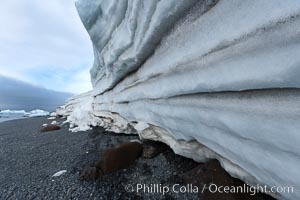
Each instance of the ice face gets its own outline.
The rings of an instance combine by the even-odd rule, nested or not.
[[[160,1],[156,0],[150,1],[133,0],[129,1],[117,1],[105,0],[103,1],[78,1],[76,5],[82,20],[93,41],[95,58],[94,66],[91,70],[91,74],[93,85],[99,87],[99,93],[111,88],[129,73],[137,69],[153,52],[161,40],[162,36],[166,34],[172,28],[176,21],[180,19],[198,0],[176,0]]]
[[[93,42],[95,59],[91,74],[94,90],[72,99],[59,112],[70,115],[68,120],[80,131],[94,125],[102,125],[108,128],[126,132],[135,131],[145,138],[162,141],[170,145],[176,153],[201,161],[210,158],[217,158],[229,173],[252,184],[258,183],[269,187],[276,186],[293,186],[295,191],[300,189],[300,182],[298,166],[300,166],[299,132],[300,112],[300,47],[299,43],[300,27],[300,2],[296,0],[283,1],[279,0],[209,1],[180,0],[148,1],[137,0],[121,1],[112,0],[94,1],[79,0],[76,5],[82,20]],[[300,199],[299,192],[277,194],[279,199]],[[143,128],[131,129],[139,124],[143,124]]]

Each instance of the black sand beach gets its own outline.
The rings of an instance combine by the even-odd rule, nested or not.
[[[100,128],[84,132],[73,133],[68,131],[68,127],[64,126],[61,130],[43,133],[39,131],[44,123],[51,123],[51,121],[45,117],[38,117],[4,122],[0,123],[0,199],[3,200],[51,199],[55,200],[60,199],[139,199],[199,199],[198,195],[194,193],[169,193],[164,195],[156,193],[140,193],[129,191],[128,185],[133,187],[137,184],[153,184],[172,185],[177,183],[184,185],[182,180],[178,175],[195,167],[197,164],[191,160],[175,155],[170,149],[163,153],[152,159],[145,159],[139,158],[136,163],[129,168],[112,174],[107,174],[100,178],[95,182],[83,182],[79,180],[79,174],[83,167],[90,164],[91,165],[98,159],[100,154],[105,148],[114,146],[123,142],[139,138],[136,136],[131,136],[106,132]],[[67,172],[58,177],[52,177],[52,175],[61,170],[67,170]],[[59,123],[63,120],[57,120]]]

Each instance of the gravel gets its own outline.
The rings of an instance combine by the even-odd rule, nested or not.
[[[176,183],[176,192],[180,186],[185,186],[180,175],[198,165],[191,160],[174,154],[171,149],[151,159],[145,159],[139,158],[136,163],[127,169],[110,174],[104,175],[94,182],[83,182],[79,180],[79,176],[80,172],[84,166],[91,165],[99,158],[103,150],[129,140],[139,138],[134,135],[117,134],[105,131],[101,128],[96,128],[90,131],[73,133],[68,131],[68,127],[65,124],[60,130],[49,132],[41,133],[40,130],[45,123],[49,124],[54,120],[50,120],[45,117],[38,117],[4,122],[0,123],[0,199],[10,200],[45,199],[51,199],[55,200],[62,199],[107,199],[111,200],[116,199],[178,199],[182,200],[189,199],[199,199],[198,194],[193,192],[187,192],[177,193],[171,190]],[[153,191],[155,186],[162,189],[164,187],[170,190],[167,194],[162,195],[162,192]],[[57,172],[63,170],[68,171],[57,177],[51,177]],[[144,191],[142,189],[137,192],[137,183],[146,186]],[[62,123],[62,119],[55,119],[58,123]]]

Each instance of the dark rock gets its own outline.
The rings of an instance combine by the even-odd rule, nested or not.
[[[109,173],[115,172],[119,170],[128,168],[131,165],[135,162],[135,160],[141,156],[142,150],[143,147],[141,143],[137,142],[128,142],[118,145],[118,146],[106,149],[103,153],[102,158],[97,161],[94,167],[85,168],[81,173],[81,179],[86,180],[95,180],[100,176],[104,174]]]
[[[103,172],[99,169],[96,167],[85,167],[82,171],[80,175],[80,180],[95,181],[96,179],[102,175],[103,175]]]
[[[58,130],[60,129],[60,126],[56,125],[47,125],[47,126],[41,129],[40,131],[42,132],[46,132]]]
[[[143,149],[142,158],[149,159],[154,157],[165,151],[170,148],[165,144],[161,142],[151,141],[146,140],[148,141],[143,141]]]

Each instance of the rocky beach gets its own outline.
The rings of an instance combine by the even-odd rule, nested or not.
[[[186,171],[196,166],[196,163],[180,156],[177,157],[171,150],[169,150],[153,159],[138,159],[136,164],[127,169],[112,174],[108,174],[100,178],[96,182],[86,181],[80,181],[79,176],[80,172],[84,166],[93,164],[93,162],[99,158],[101,150],[132,139],[138,139],[139,136],[109,133],[100,128],[84,132],[73,133],[69,131],[67,126],[63,126],[60,130],[43,133],[39,132],[43,124],[52,122],[46,117],[39,117],[10,121],[0,123],[0,143],[1,148],[0,177],[0,199],[14,200],[35,199],[126,199],[157,199],[163,196],[160,194],[139,194],[129,191],[125,187],[129,184],[133,185],[138,183],[151,184],[171,184],[179,171]],[[197,199],[198,194],[175,194],[173,193],[164,195],[164,199]],[[62,170],[68,171],[57,178],[52,175]],[[180,163],[184,163],[184,165],[176,165]]]
[[[214,161],[202,165],[184,157],[177,155],[169,148],[153,158],[148,159],[142,158],[137,159],[135,163],[126,169],[102,176],[95,181],[80,181],[79,177],[82,169],[86,166],[91,166],[100,156],[103,150],[131,140],[139,139],[137,135],[118,134],[106,131],[102,128],[98,127],[88,131],[72,133],[68,129],[68,124],[62,124],[64,119],[55,119],[56,123],[61,125],[61,129],[48,132],[40,132],[43,124],[50,124],[54,121],[45,117],[29,118],[9,121],[0,123],[0,185],[1,189],[0,199],[12,200],[51,199],[55,200],[60,199],[151,199],[225,199],[253,199],[273,199],[266,195],[225,195],[220,196],[206,192],[196,191],[195,187],[202,188],[204,184],[217,181],[218,184],[240,184],[237,179],[232,178]],[[139,184],[146,189],[137,190]],[[163,193],[164,188],[171,189],[167,192]]]

